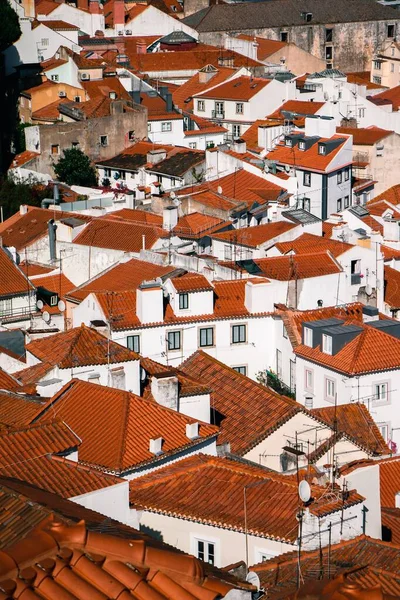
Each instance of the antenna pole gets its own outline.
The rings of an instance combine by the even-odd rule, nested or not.
[[[299,520],[299,534],[298,551],[297,572],[297,587],[299,590],[301,583],[301,555],[302,533],[302,526],[303,514],[303,510],[302,508],[298,514]]]
[[[331,558],[331,535],[332,523],[330,522],[328,526],[329,537],[328,546],[328,579],[330,579],[331,573],[330,574]]]

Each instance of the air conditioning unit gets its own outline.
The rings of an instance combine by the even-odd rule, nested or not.
[[[65,98],[67,96],[66,93],[67,92],[61,91],[60,91],[58,95],[59,95],[60,98]]]
[[[118,35],[121,36],[125,35],[124,34],[124,32],[122,31],[118,31]]]
[[[90,75],[87,73],[82,73],[81,75],[81,79],[84,80],[90,80]]]
[[[132,35],[132,30],[126,30],[125,33],[127,35]]]

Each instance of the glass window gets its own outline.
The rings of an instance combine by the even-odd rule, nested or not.
[[[111,170],[110,168],[106,168],[105,167],[104,172],[105,177],[111,177]]]
[[[241,126],[236,124],[234,124],[233,127],[233,134],[234,138],[239,138],[241,134]]]
[[[313,391],[313,372],[309,369],[305,369],[305,388],[309,391]]]
[[[311,173],[309,172],[304,172],[303,175],[303,185],[309,187],[311,186]]]
[[[203,100],[199,100],[198,99],[197,106],[198,111],[204,111],[205,109],[205,102]]]
[[[51,75],[51,80],[53,81],[57,81],[55,82],[59,81],[59,75],[57,74],[53,74],[55,75]]]
[[[344,177],[345,181],[348,181],[350,176],[350,170],[348,167],[344,172]]]
[[[392,24],[388,24],[387,27],[387,37],[389,38],[393,38],[395,35],[395,26]]]
[[[58,297],[57,295],[53,295],[52,297],[51,295],[50,301],[50,305],[52,306],[56,306],[58,303]]]
[[[330,335],[324,334],[322,336],[322,351],[325,353],[332,355],[332,338]]]
[[[349,207],[350,202],[349,200],[349,196],[345,196],[344,201],[344,206],[345,208]]]
[[[57,144],[52,144],[51,147],[51,154],[54,155],[59,155],[60,153],[60,146]]]
[[[288,32],[286,31],[281,31],[280,34],[280,41],[286,43],[288,40]]]
[[[337,201],[337,212],[340,212],[342,209],[342,200],[340,197]]]
[[[342,183],[343,176],[342,171],[339,171],[337,174],[337,183],[340,184]]]
[[[243,110],[244,104],[242,103],[236,103],[236,113],[239,114],[243,114]]]
[[[6,299],[0,300],[0,315],[7,315],[12,313],[12,300],[13,299],[10,298]]]
[[[374,388],[374,403],[386,403],[388,400],[388,385],[385,381],[385,383],[380,383],[375,385]]]
[[[102,147],[106,147],[108,144],[108,136],[106,135],[101,135],[100,138],[100,144]]]
[[[318,153],[321,155],[325,155],[326,153],[326,148],[323,144],[319,144],[318,149]]]
[[[305,327],[304,328],[304,345],[308,346],[309,347],[313,347],[313,332],[311,328]]]
[[[278,348],[276,351],[276,372],[279,379],[283,378],[282,377],[282,353]]]
[[[306,145],[304,141],[300,141],[299,144],[299,148],[300,150],[304,150],[306,149]]]
[[[335,389],[335,381],[331,379],[327,378],[326,377],[325,384],[325,393],[326,399],[330,401],[334,401],[335,397],[336,390]]]
[[[376,149],[376,156],[378,157],[382,157],[384,153],[384,145],[382,144],[377,144]]]
[[[229,245],[225,245],[224,248],[224,260],[228,260],[228,261],[232,260],[232,247]]]
[[[148,132],[151,132],[151,123],[148,123]]]
[[[215,544],[205,541],[197,540],[197,558],[212,565],[216,564],[215,563]]]
[[[247,367],[245,366],[236,366],[232,367],[232,369],[241,374],[246,376],[247,374]]]
[[[75,96],[74,100],[76,103],[80,103],[81,101],[81,96]]]
[[[201,328],[200,330],[199,343],[200,347],[209,347],[214,345],[214,329],[213,327],[209,327],[207,328]]]
[[[162,122],[161,125],[161,131],[164,132],[168,132],[172,131],[172,123],[170,122]]]
[[[394,63],[391,63],[391,70],[390,68],[391,73],[394,73],[395,69],[395,67]]]
[[[381,77],[377,76],[373,76],[373,83],[380,85],[382,82],[382,81]],[[365,114],[361,115],[364,116],[364,115]]]
[[[130,336],[127,336],[127,348],[137,353],[140,353],[140,335],[134,335]]]
[[[332,42],[333,40],[333,29],[331,28],[326,28],[325,31],[325,41],[328,42]]]
[[[195,142],[190,142],[189,144],[189,148],[194,149],[198,148],[197,147],[197,143]]]
[[[283,326],[283,337],[287,339],[288,337],[287,330],[284,324],[282,324]]]
[[[246,327],[245,323],[240,325],[233,325],[231,329],[232,341],[233,344],[238,343],[245,343],[246,341]]]
[[[180,293],[179,296],[179,309],[188,309],[189,307],[189,294],[187,293]]]
[[[170,331],[167,336],[168,350],[179,350],[181,347],[181,332],[179,331]]]

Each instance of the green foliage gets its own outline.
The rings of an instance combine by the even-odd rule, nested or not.
[[[0,181],[0,204],[3,208],[3,217],[5,219],[17,212],[21,204],[26,204],[41,207],[41,200],[49,196],[49,192],[45,186],[32,179],[23,183],[15,181],[10,177]]]
[[[89,157],[85,155],[82,151],[76,148],[71,148],[63,151],[63,156],[54,167],[55,174],[60,181],[69,185],[96,186],[97,184],[97,179],[96,172],[91,163]]]
[[[0,52],[2,52],[18,40],[21,34],[17,13],[13,9],[7,0],[0,0]]]
[[[23,123],[19,122],[17,126],[15,133],[15,154],[19,154],[26,150],[25,135],[24,131],[27,127],[31,127],[33,125],[29,123]]]

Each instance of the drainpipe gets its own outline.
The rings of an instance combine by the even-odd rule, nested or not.
[[[48,234],[49,238],[50,260],[55,262],[56,258],[56,232],[57,226],[53,218],[48,221]]]

